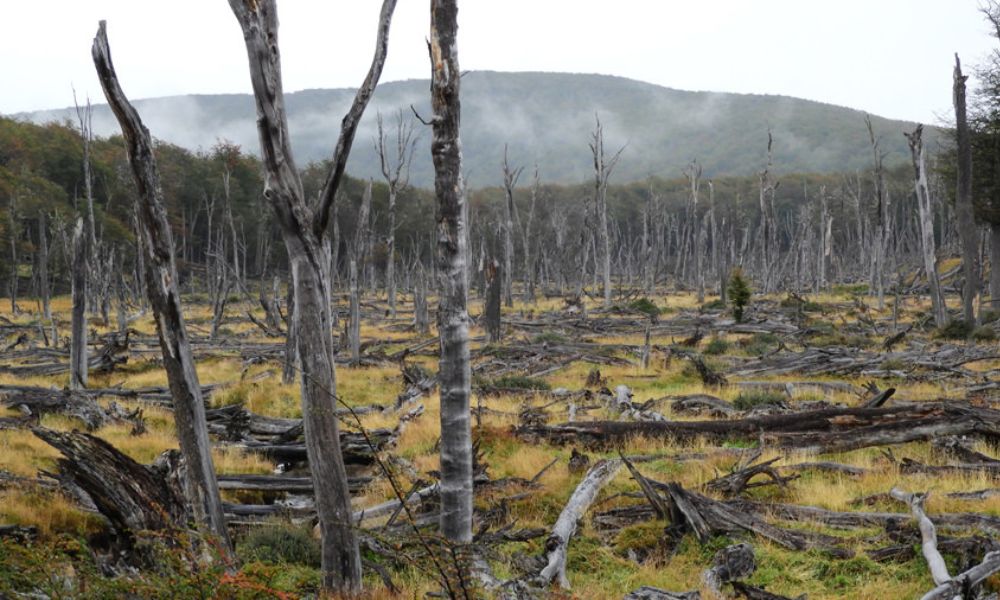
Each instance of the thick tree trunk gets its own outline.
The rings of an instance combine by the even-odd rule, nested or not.
[[[307,204],[292,154],[281,80],[276,6],[274,0],[230,0],[230,6],[243,31],[257,111],[257,120],[265,178],[264,194],[279,221],[291,267],[295,309],[288,329],[296,338],[301,369],[302,409],[307,453],[313,480],[322,546],[322,588],[349,594],[357,593],[361,585],[361,563],[357,536],[351,518],[350,495],[339,438],[339,428],[335,411],[336,387],[330,303],[329,269],[324,265],[323,240],[359,121],[377,85],[387,53],[389,28],[396,0],[384,0],[379,18],[376,48],[369,71],[343,121],[328,177],[315,205]]]
[[[956,119],[957,162],[958,166],[956,201],[955,206],[958,227],[961,239],[964,283],[963,288],[963,319],[970,324],[976,323],[975,300],[980,285],[980,270],[978,256],[979,231],[975,224],[972,202],[972,156],[966,104],[966,81],[967,77],[963,75],[959,58],[956,53],[955,62],[953,88],[953,97]]]
[[[112,62],[104,24],[102,20],[92,48],[93,58],[104,93],[122,129],[132,173],[139,193],[137,199],[146,263],[147,292],[155,315],[164,364],[171,391],[180,449],[186,463],[186,490],[196,521],[218,538],[228,555],[231,547],[222,510],[208,436],[203,398],[183,317],[174,254],[174,247],[163,199],[151,138],[139,115],[128,101],[118,82]]]
[[[467,303],[467,243],[465,215],[466,196],[462,172],[462,152],[460,136],[460,74],[457,44],[457,0],[431,0],[430,54],[432,67],[431,102],[434,117],[433,122],[432,157],[435,170],[435,192],[437,203],[437,244],[436,255],[439,294],[438,325],[441,352],[439,366],[441,435],[440,452],[441,474],[441,533],[450,541],[464,544],[472,541],[472,464],[473,460],[469,401],[471,381]]]
[[[937,270],[937,264],[930,195],[925,165],[925,156],[922,141],[922,125],[918,125],[915,131],[911,134],[905,134],[909,142],[914,170],[915,191],[917,196],[921,246],[924,268],[927,274],[935,325],[940,328],[948,324],[948,316]]]
[[[87,387],[88,373],[87,340],[88,333],[86,320],[88,261],[88,254],[89,239],[84,230],[83,217],[77,219],[73,235],[72,313],[70,357],[70,389],[83,389]]]

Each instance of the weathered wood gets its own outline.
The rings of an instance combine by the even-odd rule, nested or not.
[[[716,553],[711,567],[703,572],[702,580],[716,599],[726,598],[726,596],[722,588],[724,583],[731,583],[749,577],[756,569],[756,565],[753,548],[750,544],[742,543],[729,546]]]
[[[978,317],[975,312],[975,301],[979,291],[981,275],[979,260],[979,229],[975,223],[972,193],[972,152],[966,102],[966,82],[967,76],[963,74],[959,57],[956,52],[953,76],[953,102],[956,118],[955,122],[957,161],[957,178],[955,208],[958,234],[961,242],[963,283],[962,291],[963,317],[968,324],[978,324]]]
[[[88,236],[84,231],[84,218],[78,218],[74,228],[73,239],[72,305],[70,355],[70,377],[69,388],[74,389],[83,389],[87,387],[88,377],[87,338],[88,333],[86,319],[87,297],[87,277],[89,273],[88,259],[90,250],[88,242]]]
[[[1000,571],[1000,552],[993,551],[987,554],[980,564],[939,585],[920,598],[923,600],[960,600],[965,597],[966,591],[975,588],[988,578]]]
[[[35,418],[47,413],[56,413],[79,419],[88,430],[94,430],[105,424],[110,418],[106,411],[89,396],[70,389],[60,391],[41,388],[26,388],[19,390],[14,389],[6,390],[0,390],[0,404],[8,407],[19,408]]]
[[[258,131],[265,178],[264,194],[272,208],[282,233],[291,267],[294,313],[288,329],[296,338],[301,381],[305,438],[314,484],[322,543],[322,588],[353,594],[361,587],[361,564],[357,537],[350,523],[350,496],[339,439],[339,426],[335,412],[336,384],[332,331],[330,272],[322,242],[360,119],[378,83],[387,54],[389,29],[396,0],[383,0],[378,24],[376,47],[369,70],[343,120],[328,176],[315,206],[308,205],[292,153],[281,78],[276,1],[272,0],[229,0],[231,8],[243,31],[256,107]]]
[[[913,494],[904,492],[896,487],[889,491],[891,497],[908,505],[914,517],[917,521],[922,540],[922,552],[935,584],[940,585],[951,579],[946,563],[937,546],[937,538],[936,529],[933,523],[926,514],[923,506],[926,499],[926,494]]]
[[[568,589],[570,584],[566,574],[566,556],[568,545],[576,531],[578,522],[587,511],[603,487],[614,478],[623,463],[618,459],[601,460],[591,468],[574,491],[553,527],[545,545],[545,556],[546,564],[537,577],[538,583],[542,586],[548,586],[556,577],[561,588]]]
[[[460,137],[460,72],[457,43],[457,0],[432,0],[429,45],[432,73],[431,79],[432,137],[431,150],[435,173],[435,194],[437,206],[437,235],[436,258],[439,302],[437,319],[440,343],[439,371],[441,436],[440,451],[441,475],[441,533],[452,542],[467,543],[472,540],[473,493],[472,474],[473,461],[470,413],[471,372],[469,350],[469,318],[467,310],[467,211],[465,186],[462,173],[462,147]]]
[[[138,189],[137,210],[142,228],[143,252],[147,259],[145,276],[147,293],[155,315],[163,361],[173,398],[174,413],[181,452],[186,463],[184,488],[198,524],[218,538],[225,553],[231,553],[231,546],[222,510],[207,430],[203,400],[183,316],[171,229],[168,221],[150,134],[119,85],[112,61],[104,21],[101,21],[92,48],[92,56],[105,95],[122,129],[134,181]]]
[[[162,473],[134,461],[103,440],[85,433],[61,432],[43,428],[33,428],[32,433],[58,450],[63,456],[58,462],[61,476],[67,478],[84,491],[91,498],[98,509],[122,535],[129,536],[144,530],[175,530],[184,528],[188,517],[187,508],[179,491],[170,485]]]

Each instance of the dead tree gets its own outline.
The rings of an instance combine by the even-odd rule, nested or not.
[[[11,195],[8,210],[8,222],[10,249],[10,269],[8,273],[8,293],[11,305],[11,313],[15,315],[19,314],[19,308],[17,304],[19,273],[19,258],[18,254],[19,236],[19,225],[17,215],[16,195]]]
[[[967,324],[976,324],[975,299],[979,289],[980,273],[978,245],[980,236],[974,221],[972,198],[972,155],[966,103],[966,77],[962,72],[960,60],[956,53],[953,77],[953,100],[956,118],[957,174],[957,187],[955,208],[958,228],[962,246],[962,259],[964,283],[962,296],[963,304],[963,318]]]
[[[590,145],[593,158],[594,174],[595,179],[594,206],[596,212],[597,224],[596,238],[595,243],[599,242],[600,254],[600,267],[603,283],[603,292],[604,304],[606,308],[611,306],[612,291],[611,274],[610,238],[608,225],[607,204],[607,195],[608,181],[616,166],[624,149],[624,146],[608,159],[605,155],[604,146],[603,127],[598,117],[595,115],[596,124]],[[595,252],[595,263],[598,258]]]
[[[388,219],[386,283],[390,316],[395,319],[396,311],[395,249],[396,204],[399,191],[408,186],[409,168],[416,143],[412,123],[404,121],[401,109],[396,116],[395,148],[391,153],[387,146],[387,137],[383,129],[383,120],[381,114],[377,115],[377,124],[378,132],[375,146],[380,161],[381,171],[388,187]]]
[[[504,306],[513,307],[513,288],[514,234],[514,217],[516,210],[514,199],[514,191],[520,176],[523,171],[523,166],[511,168],[508,159],[507,145],[505,143],[502,167],[505,200],[504,205],[504,217],[502,230],[503,250],[502,283]]]
[[[760,222],[758,242],[760,260],[761,276],[765,293],[773,291],[772,273],[774,269],[772,262],[777,258],[777,221],[774,211],[774,195],[780,183],[772,181],[770,173],[773,165],[773,134],[768,130],[767,159],[765,167],[759,174],[759,184]]]
[[[925,271],[927,275],[934,317],[936,326],[940,328],[945,326],[948,321],[948,316],[937,270],[937,263],[935,246],[933,218],[931,208],[930,190],[928,184],[925,162],[925,156],[922,140],[922,125],[918,125],[913,133],[904,134],[908,140],[914,169],[914,183],[918,207],[921,247]]]
[[[695,160],[690,163],[684,172],[690,186],[691,195],[690,202],[691,221],[693,229],[693,252],[695,263],[694,268],[697,281],[697,300],[699,304],[704,303],[705,289],[705,280],[702,265],[702,230],[698,213],[698,206],[702,168]]]
[[[529,209],[526,220],[522,222],[519,213],[514,204],[514,215],[518,228],[521,232],[523,251],[524,277],[524,301],[535,301],[535,266],[532,255],[533,238],[532,240],[533,227],[540,184],[538,168],[536,163],[533,175]]]
[[[272,0],[230,0],[230,5],[243,31],[255,101],[265,183],[264,195],[272,207],[283,236],[291,268],[294,311],[288,330],[296,335],[302,386],[302,409],[307,452],[314,485],[319,526],[322,537],[322,587],[352,594],[361,587],[361,566],[357,536],[352,526],[349,488],[339,440],[339,427],[335,412],[336,392],[328,263],[323,260],[322,240],[329,224],[331,208],[341,183],[358,123],[377,85],[387,53],[389,28],[396,0],[384,0],[380,14],[375,52],[368,73],[343,120],[328,176],[316,203],[307,202],[292,154],[281,79],[276,1]]]
[[[351,353],[351,362],[355,365],[360,364],[360,308],[359,273],[360,265],[364,263],[366,250],[366,243],[370,236],[368,227],[372,196],[372,182],[369,180],[364,192],[361,206],[358,213],[358,220],[349,263],[349,309],[348,342]]]
[[[88,374],[87,339],[88,335],[86,319],[87,296],[88,256],[89,237],[84,230],[84,220],[81,216],[77,221],[74,229],[72,246],[73,250],[72,297],[71,339],[70,354],[70,389],[83,389],[87,388]]]
[[[487,288],[483,319],[491,343],[500,342],[502,333],[501,320],[501,289],[504,278],[500,272],[502,268],[495,259],[491,258],[486,261],[484,269]]]
[[[429,321],[427,301],[427,297],[426,276],[421,265],[418,273],[414,291],[414,328],[419,334],[426,335],[429,331]]]
[[[47,322],[52,320],[50,287],[48,269],[49,258],[47,217],[43,209],[38,212],[38,235],[39,245],[36,260],[36,275],[40,301],[42,306],[43,317]]]
[[[440,525],[443,536],[450,541],[464,544],[472,541],[473,488],[472,479],[473,455],[471,437],[470,404],[471,373],[469,347],[469,318],[467,310],[467,245],[466,198],[462,170],[462,154],[460,136],[460,74],[457,45],[457,0],[431,0],[431,23],[429,47],[432,68],[431,93],[433,135],[431,147],[435,174],[435,192],[437,204],[437,240],[436,255],[439,304],[437,317],[440,343],[440,360],[439,365],[441,437],[440,448],[441,481],[440,490],[441,516]]]
[[[184,488],[196,520],[200,526],[216,536],[228,554],[231,548],[222,509],[209,442],[203,397],[182,313],[172,236],[165,208],[150,134],[120,87],[112,62],[104,21],[101,21],[92,48],[93,60],[106,98],[121,127],[134,180],[138,190],[137,211],[143,232],[142,238],[146,260],[146,287],[156,320],[164,366],[172,393],[174,414],[180,449],[186,463]]]

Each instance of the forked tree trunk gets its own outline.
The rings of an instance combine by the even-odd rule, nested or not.
[[[467,243],[464,205],[466,201],[462,170],[462,153],[460,137],[460,74],[457,45],[457,0],[431,0],[430,56],[432,65],[431,104],[434,116],[433,122],[432,155],[435,172],[435,192],[437,203],[437,240],[436,258],[438,275],[440,360],[439,364],[441,437],[440,449],[441,481],[440,489],[441,517],[440,525],[443,536],[450,541],[464,544],[472,541],[472,464],[473,460],[469,401],[471,382],[469,343],[469,319],[467,309]]]
[[[962,246],[963,282],[963,317],[967,324],[976,324],[975,299],[978,292],[980,280],[980,272],[978,256],[979,231],[975,224],[972,202],[972,156],[966,104],[966,77],[962,74],[960,59],[956,53],[953,79],[953,98],[956,117],[957,164],[958,168],[955,210]]]
[[[84,218],[77,218],[72,241],[73,255],[71,340],[70,353],[70,389],[86,389],[88,380],[87,331],[86,319],[88,260],[88,237],[84,230]]]
[[[511,168],[508,161],[507,146],[505,145],[502,167],[505,197],[504,208],[504,218],[502,230],[503,250],[503,261],[501,278],[504,306],[513,307],[513,279],[514,243],[513,239],[514,217],[516,209],[514,202],[514,189],[524,167]]]
[[[914,171],[915,190],[917,198],[920,230],[921,247],[925,271],[927,275],[935,325],[940,328],[948,324],[948,317],[937,269],[937,265],[930,195],[925,165],[925,156],[922,140],[922,125],[918,125],[913,134],[905,134],[910,146]]]
[[[595,176],[595,202],[596,216],[598,221],[596,234],[599,239],[600,257],[599,268],[602,276],[604,305],[606,309],[611,306],[612,296],[610,244],[607,209],[607,195],[608,181],[620,157],[623,148],[619,150],[609,159],[605,157],[604,147],[603,128],[598,117],[590,146],[592,153]],[[595,263],[598,263],[598,252],[595,246]]]
[[[143,251],[147,259],[145,276],[149,298],[155,316],[164,365],[172,395],[176,427],[181,452],[187,464],[185,489],[196,520],[200,526],[217,537],[227,555],[232,552],[223,514],[208,435],[204,404],[182,312],[174,254],[174,246],[163,200],[158,171],[149,132],[121,89],[112,62],[105,27],[105,21],[101,21],[92,49],[93,58],[104,93],[122,129],[134,181],[138,189],[137,210],[142,230]]]
[[[264,195],[272,207],[282,232],[291,267],[294,310],[288,331],[296,336],[301,371],[302,409],[307,454],[314,487],[321,540],[322,588],[352,595],[361,588],[361,566],[358,539],[351,520],[350,496],[340,443],[336,409],[336,387],[330,302],[329,270],[324,264],[322,240],[329,224],[331,209],[341,182],[359,121],[376,87],[387,53],[389,28],[396,0],[384,0],[381,8],[375,52],[369,71],[343,121],[327,179],[316,203],[307,203],[292,154],[282,86],[278,40],[278,20],[274,0],[230,0],[230,6],[243,31],[257,112],[257,121],[265,179]]]

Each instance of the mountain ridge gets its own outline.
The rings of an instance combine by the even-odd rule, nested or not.
[[[699,159],[707,176],[752,175],[764,165],[768,130],[774,132],[776,173],[852,171],[870,166],[871,154],[862,111],[818,101],[779,95],[680,90],[618,76],[576,73],[471,71],[463,75],[463,114],[462,133],[465,167],[470,187],[498,185],[504,145],[509,144],[511,163],[530,167],[537,163],[543,181],[575,184],[590,177],[591,161],[588,143],[598,113],[604,126],[607,151],[626,146],[614,179],[622,183],[656,175],[675,178],[690,160]],[[219,140],[228,140],[254,152],[258,151],[253,100],[249,93],[177,95],[137,100],[135,104],[154,137],[194,150],[207,150]],[[285,94],[293,148],[298,165],[328,158],[336,141],[341,119],[355,93],[353,88],[312,88]],[[399,109],[408,120],[411,105],[422,115],[429,115],[429,80],[409,79],[380,84],[359,128],[347,170],[355,177],[381,177],[373,142],[377,110],[391,123]],[[871,115],[887,164],[905,162],[910,156],[902,132],[914,129],[915,123]],[[430,131],[417,123],[419,139],[411,175],[412,184],[427,187],[434,181],[429,151]],[[106,105],[94,105],[94,131],[99,135],[118,134],[118,127]],[[75,118],[72,108],[19,113],[11,116],[37,122]],[[939,131],[929,126],[931,145]]]

